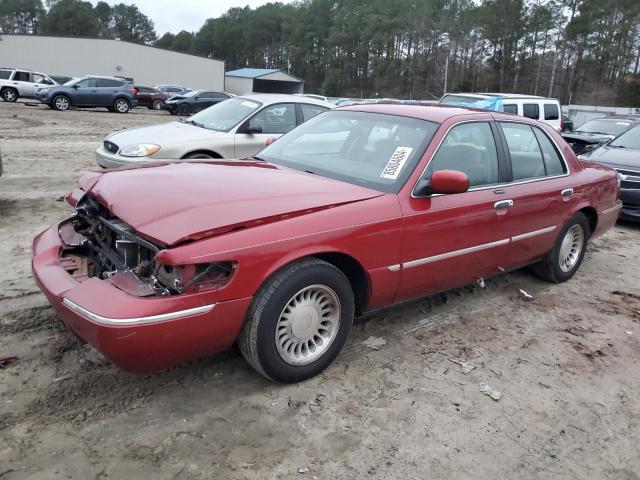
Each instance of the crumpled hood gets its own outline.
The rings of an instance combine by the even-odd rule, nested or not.
[[[640,170],[640,151],[632,149],[627,149],[611,147],[605,145],[593,151],[587,158],[588,161],[615,166],[626,167],[631,169]]]
[[[118,217],[144,236],[168,246],[187,241],[223,234],[227,232],[272,222],[322,209],[381,196],[381,192],[267,163],[243,160],[210,162],[179,162],[87,174],[81,180],[81,186]]]
[[[614,135],[599,134],[586,132],[575,131],[571,132],[562,133],[563,138],[570,143],[575,141],[579,141],[584,143],[591,144],[605,143],[614,138]]]
[[[128,145],[144,143],[150,143],[162,146],[174,143],[180,143],[205,139],[211,140],[219,137],[221,138],[229,135],[224,132],[217,132],[180,122],[171,122],[165,124],[131,128],[116,132],[108,136],[107,139],[122,148]]]

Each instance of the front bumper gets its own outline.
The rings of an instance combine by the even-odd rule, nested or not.
[[[60,261],[60,255],[63,245],[59,232],[59,226],[54,226],[38,235],[34,240],[32,248],[32,269],[36,282],[68,329],[86,341],[102,353],[117,366],[126,371],[137,373],[147,373],[226,350],[233,344],[241,328],[246,311],[251,301],[251,297],[229,301],[219,302],[215,291],[188,295],[146,298],[132,296],[95,277],[78,282],[64,269]]]
[[[620,188],[620,198],[623,204],[623,207],[619,219],[640,222],[640,189],[630,189]]]
[[[166,110],[170,112],[174,112],[177,111],[178,106],[174,103],[169,103],[163,102],[161,106],[162,111],[163,110]]]

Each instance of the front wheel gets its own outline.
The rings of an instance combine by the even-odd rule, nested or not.
[[[114,103],[113,108],[117,113],[125,113],[129,112],[131,106],[128,100],[120,98],[121,99],[117,99]]]
[[[559,283],[569,280],[576,272],[580,266],[585,254],[590,233],[589,223],[587,218],[582,212],[578,212],[570,219],[561,231],[557,238],[553,249],[546,255],[544,259],[533,267],[534,272],[540,277],[550,282]]]
[[[158,99],[157,99],[153,101],[152,105],[152,109],[155,110],[160,110],[162,106],[163,101]]]
[[[64,95],[59,95],[55,97],[54,97],[52,101],[52,105],[55,110],[62,111],[66,111],[70,109],[71,103],[69,99],[69,98]]]
[[[179,115],[182,116],[186,116],[190,115],[192,110],[190,106],[186,104],[179,106]]]
[[[349,281],[341,271],[327,262],[317,259],[307,259],[288,265],[272,276],[257,292],[238,340],[241,352],[250,365],[269,379],[284,383],[299,382],[319,374],[334,360],[346,342],[354,318],[354,296]]]

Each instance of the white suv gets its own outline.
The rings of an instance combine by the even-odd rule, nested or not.
[[[560,131],[562,127],[561,118],[561,109],[559,101],[556,99],[538,96],[518,94],[492,93],[475,94],[473,93],[453,93],[446,94],[440,99],[439,103],[444,104],[471,104],[477,101],[495,97],[501,97],[503,104],[505,113],[510,113],[541,121]]]
[[[36,93],[38,89],[47,86],[56,85],[58,84],[47,75],[38,72],[9,68],[0,68],[0,97],[7,102],[15,102],[19,97],[36,98]]]

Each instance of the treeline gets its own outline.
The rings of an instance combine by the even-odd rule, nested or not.
[[[102,1],[94,7],[78,0],[58,0],[47,13],[39,13],[27,5],[40,4],[39,0],[0,0],[0,2],[26,5],[13,17],[13,25],[21,23],[28,33],[49,33],[110,36],[224,60],[229,70],[246,66],[284,69],[306,80],[306,91],[335,96],[369,97],[373,96],[428,99],[440,97],[444,90],[445,67],[448,63],[446,91],[493,91],[529,93],[559,97],[563,103],[640,106],[640,0],[302,0],[290,4],[272,3],[256,8],[232,8],[219,18],[207,19],[198,32],[168,33],[156,40],[152,23],[143,15],[131,25],[147,24],[151,29],[124,29],[114,12],[121,6],[112,7],[107,16],[99,16],[98,8],[110,8]],[[78,20],[62,15],[68,25],[62,26],[48,19],[58,7],[79,11],[79,3],[92,8],[96,24],[91,33],[78,33]]]

